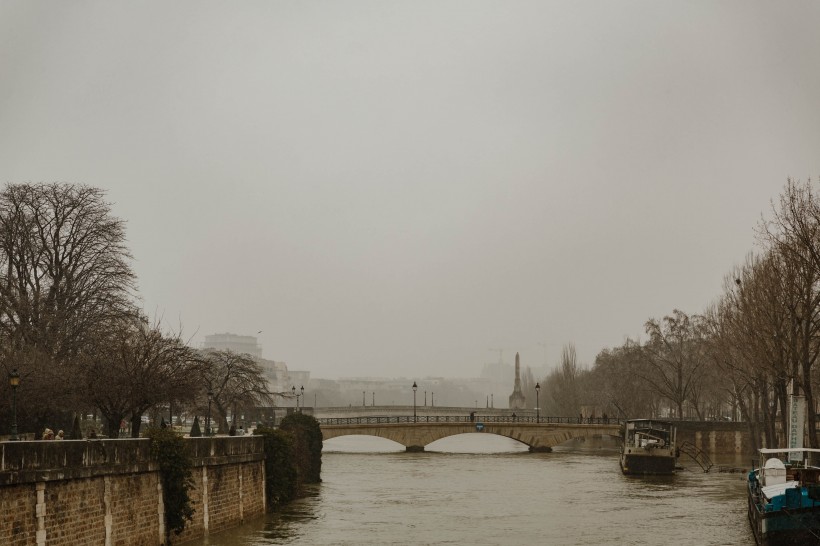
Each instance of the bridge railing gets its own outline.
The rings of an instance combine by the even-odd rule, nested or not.
[[[320,425],[350,425],[373,424],[402,424],[435,423],[471,423],[475,422],[488,423],[574,424],[595,425],[616,425],[621,422],[616,418],[596,418],[532,416],[492,415],[483,416],[477,414],[473,415],[453,415],[433,416],[429,415],[407,416],[362,416],[356,417],[322,418],[317,419]]]

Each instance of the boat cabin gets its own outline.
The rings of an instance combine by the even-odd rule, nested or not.
[[[624,442],[625,447],[650,449],[663,448],[674,448],[676,439],[676,431],[674,426],[670,422],[648,419],[635,419],[626,421],[625,425]]]

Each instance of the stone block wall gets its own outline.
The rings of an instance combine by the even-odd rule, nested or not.
[[[174,541],[183,542],[226,529],[265,512],[264,483],[264,460],[250,462],[212,466],[203,465],[195,468],[193,475],[195,488],[191,495],[196,512],[184,531]]]
[[[164,511],[160,478],[157,465],[150,457],[150,441],[145,439],[109,440],[0,442],[0,544],[12,546],[23,545],[143,545],[162,544],[164,540]],[[175,543],[225,529],[264,513],[264,456],[261,437],[217,437],[185,440],[193,459],[195,488],[191,495],[195,512],[194,519]]]
[[[677,429],[677,440],[678,446],[688,441],[707,453],[710,457],[717,456],[739,456],[753,454],[752,444],[746,423],[740,422],[714,422],[692,421],[679,421],[675,422]]]
[[[0,544],[12,546],[21,546],[32,543],[32,539],[36,536],[38,522],[37,503],[38,494],[36,484],[31,483],[21,485],[7,486],[0,489]]]

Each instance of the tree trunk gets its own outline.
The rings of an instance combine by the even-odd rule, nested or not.
[[[124,415],[120,413],[109,413],[101,412],[104,418],[106,426],[106,433],[109,438],[119,438],[120,423],[122,422]]]
[[[140,438],[140,430],[142,421],[141,420],[142,414],[133,414],[131,418],[131,438]]]

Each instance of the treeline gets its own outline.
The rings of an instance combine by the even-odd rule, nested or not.
[[[623,345],[602,351],[588,370],[578,364],[573,346],[565,346],[559,366],[541,380],[541,409],[545,414],[573,416],[597,412],[619,417],[664,417],[698,419],[734,419],[747,421],[755,439],[762,438],[769,447],[783,442],[779,432],[787,429],[789,388],[807,397],[808,445],[817,447],[815,399],[818,386],[817,358],[820,351],[820,201],[813,182],[788,180],[781,195],[772,202],[771,212],[756,225],[757,250],[726,275],[723,290],[706,310],[691,315],[677,309],[661,319],[650,318],[645,324],[645,340],[627,339]],[[527,384],[525,392],[534,399],[533,385]]]
[[[187,345],[181,335],[148,318],[139,308],[136,278],[131,266],[132,257],[126,245],[125,222],[113,216],[102,189],[79,185],[57,183],[8,185],[0,193],[0,364],[7,377],[14,369],[21,375],[16,400],[18,431],[39,433],[46,427],[70,430],[74,416],[100,415],[107,425],[104,434],[117,438],[122,420],[130,423],[131,436],[139,436],[143,414],[160,406],[170,412],[205,415],[210,406],[217,430],[227,433],[229,415],[272,401],[260,368],[251,358],[224,351],[197,351]],[[0,434],[9,434],[12,420],[11,388],[5,379],[0,382]]]

